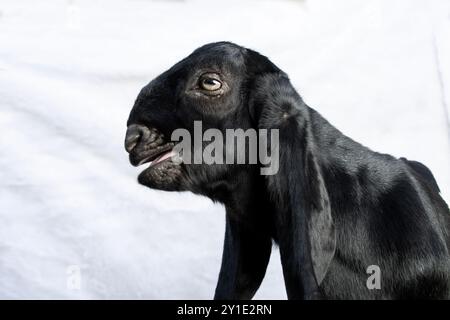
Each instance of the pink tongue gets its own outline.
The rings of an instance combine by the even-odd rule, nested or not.
[[[176,153],[175,152],[171,150],[163,154],[154,160],[151,164],[153,165],[163,161],[171,157],[176,155]]]

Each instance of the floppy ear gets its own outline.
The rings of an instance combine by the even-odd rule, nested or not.
[[[334,227],[327,190],[321,173],[318,150],[316,149],[311,127],[309,110],[291,84],[286,74],[281,71],[261,74],[256,77],[252,87],[249,99],[249,112],[255,126],[260,129],[277,129],[279,136],[278,145],[269,138],[271,152],[279,151],[279,168],[277,173],[265,176],[268,191],[273,202],[276,218],[276,229],[286,286],[289,298],[320,298],[319,286],[325,276],[335,251],[336,244]]]

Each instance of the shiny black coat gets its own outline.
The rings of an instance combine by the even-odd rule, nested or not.
[[[259,165],[175,165],[170,162],[145,170],[139,177],[139,182],[152,188],[173,191],[192,191],[223,203],[226,208],[226,230],[222,264],[215,295],[215,299],[249,299],[253,297],[264,277],[274,239],[279,246],[287,294],[290,299],[383,299],[428,298],[444,299],[450,297],[450,211],[439,194],[439,188],[430,170],[421,163],[372,151],[344,135],[314,110],[306,105],[291,84],[286,74],[262,55],[231,43],[221,42],[203,46],[143,88],[131,112],[128,123],[135,130],[128,132],[126,145],[132,163],[136,165],[156,141],[149,132],[154,129],[165,144],[175,128],[183,128],[192,131],[193,121],[201,119],[205,130],[209,128],[278,129],[280,136],[280,167],[277,175],[260,176]],[[212,71],[219,74],[227,89],[218,97],[211,97],[202,93],[196,86],[200,75]],[[378,265],[381,272],[381,289],[371,289],[366,286],[369,265]]]

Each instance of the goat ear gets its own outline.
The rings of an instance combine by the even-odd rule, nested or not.
[[[327,190],[321,172],[319,160],[311,129],[310,114],[309,108],[302,100],[291,84],[287,76],[281,72],[262,74],[255,79],[249,101],[249,112],[257,128],[270,130],[277,129],[279,137],[278,146],[274,145],[274,141],[270,138],[270,152],[279,151],[279,168],[277,173],[266,176],[267,188],[270,195],[274,202],[277,218],[277,228],[283,265],[283,269],[289,269],[284,273],[299,279],[303,281],[301,291],[304,298],[319,291],[318,287],[325,276],[334,254],[336,245],[334,225],[331,213]]]
[[[268,73],[274,73],[281,72],[281,70],[265,56],[257,52],[250,49],[246,49],[246,72],[253,77]]]

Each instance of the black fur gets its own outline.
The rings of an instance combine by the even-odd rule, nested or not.
[[[279,246],[288,299],[382,299],[427,298],[445,299],[450,297],[450,215],[448,207],[439,194],[439,188],[430,170],[421,163],[374,152],[345,136],[314,110],[306,105],[290,83],[287,75],[262,55],[231,43],[221,42],[206,45],[198,49],[142,89],[130,114],[126,146],[132,163],[136,164],[154,150],[155,145],[167,144],[174,128],[186,128],[192,132],[194,120],[203,120],[203,131],[209,128],[280,129],[280,167],[277,175],[260,176],[260,165],[235,165],[177,164],[165,161],[144,171],[139,177],[139,182],[152,188],[174,191],[188,190],[223,203],[226,208],[226,230],[222,264],[215,295],[216,299],[251,299],[263,280],[274,239]],[[218,96],[212,96],[198,88],[199,77],[206,72],[219,73],[225,89]],[[381,290],[366,288],[367,277],[366,268],[371,265],[379,265],[381,272]]]

